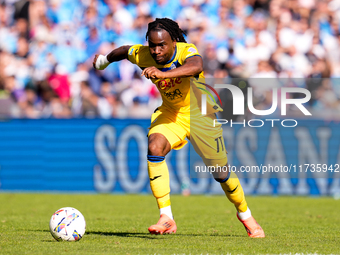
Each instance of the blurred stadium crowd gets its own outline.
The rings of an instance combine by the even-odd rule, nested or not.
[[[187,41],[195,44],[203,57],[205,76],[221,79],[227,77],[254,78],[331,78],[330,82],[310,83],[293,82],[292,86],[305,86],[313,92],[310,107],[313,111],[322,113],[326,108],[340,113],[340,85],[336,81],[340,74],[340,0],[145,0],[1,0],[0,9],[0,117],[26,118],[115,117],[121,118],[125,117],[138,118],[148,117],[161,102],[160,96],[155,86],[148,80],[141,77],[138,68],[126,61],[111,64],[105,71],[97,71],[92,68],[93,55],[97,53],[108,54],[113,48],[123,45],[146,44],[145,35],[148,23],[157,17],[168,17],[174,19],[187,34]],[[248,83],[259,96],[263,96],[261,83]]]

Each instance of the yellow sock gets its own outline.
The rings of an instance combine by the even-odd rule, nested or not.
[[[160,162],[150,162],[148,159],[148,171],[150,179],[150,185],[152,192],[155,197],[157,201],[158,207],[160,209],[165,207],[170,206],[170,184],[169,173],[166,162],[164,160]]]
[[[246,202],[244,194],[243,189],[236,174],[232,172],[229,178],[226,182],[222,183],[221,182],[221,186],[229,200],[231,202],[234,204],[238,212],[245,212],[247,209],[247,202]]]
[[[171,205],[170,200],[170,195],[169,194],[165,195],[166,196],[160,198],[156,198],[158,206],[159,209],[164,208]]]

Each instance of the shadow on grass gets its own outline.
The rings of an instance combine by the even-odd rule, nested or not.
[[[157,238],[157,237],[148,233],[142,232],[112,232],[94,231],[86,231],[86,235],[94,235],[111,236],[127,237],[142,238],[149,239],[153,239]]]
[[[25,229],[22,231],[26,231],[39,232],[51,232],[47,229]]]
[[[112,232],[92,231],[87,231],[86,234],[91,235],[91,234],[98,235],[111,236],[130,237],[146,238],[151,239],[168,236],[166,235],[168,234],[162,235],[152,235],[148,234],[150,233],[140,232]],[[207,236],[214,237],[246,237],[242,235],[236,235],[216,234],[212,234],[206,233],[198,234],[200,233],[186,234],[177,233],[173,235],[176,236],[186,236],[190,237],[191,236],[195,236],[200,237],[198,236],[207,237]]]
[[[93,231],[86,231],[85,235],[95,235],[110,236],[127,237],[150,239],[155,239],[166,238],[167,234],[165,235],[150,235],[149,233],[141,232],[113,232]],[[245,235],[236,235],[217,233],[199,233],[185,234],[177,233],[173,235],[175,236],[190,237],[220,237],[235,238],[235,237],[240,238],[244,238],[247,236]],[[50,232],[49,230],[45,229],[38,229],[36,230],[27,230],[25,231],[44,232]],[[43,240],[43,242],[54,242],[54,240]]]
[[[129,237],[133,237],[150,239],[154,239],[157,237],[144,232],[145,233],[139,232],[141,233],[133,232],[112,232],[94,231],[87,231],[86,230],[85,235],[95,235],[112,236]],[[24,231],[41,232],[46,232],[50,233],[50,231],[46,229],[33,229],[27,230],[27,229]],[[54,242],[54,240],[42,240],[42,242]]]

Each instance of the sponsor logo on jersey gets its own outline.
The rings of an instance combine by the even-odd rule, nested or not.
[[[162,90],[165,90],[168,86],[168,82],[166,80],[162,80],[158,82],[158,88]]]
[[[171,78],[173,79],[160,80],[157,84],[158,88],[161,90],[166,90],[164,89],[175,87],[176,83],[177,84],[183,83],[182,82],[181,78]]]
[[[197,53],[197,50],[195,48],[191,47],[188,49],[188,52],[193,53]]]
[[[170,100],[175,100],[173,99],[181,98],[183,95],[179,89],[177,89],[172,92],[165,92],[164,95],[166,97]]]

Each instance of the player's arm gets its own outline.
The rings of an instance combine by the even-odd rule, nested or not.
[[[96,69],[100,70],[104,70],[110,63],[122,60],[128,58],[128,51],[131,46],[127,45],[128,46],[122,46],[118,48],[115,49],[105,56],[103,55],[96,54],[93,61],[93,67]]]
[[[157,68],[153,66],[151,67],[145,68],[142,73],[146,78],[157,78],[161,79],[172,78],[179,78],[192,77],[197,75],[203,71],[203,62],[201,57],[199,56],[192,56],[194,57],[187,58],[182,66],[179,67],[174,69],[163,72],[161,71]]]

